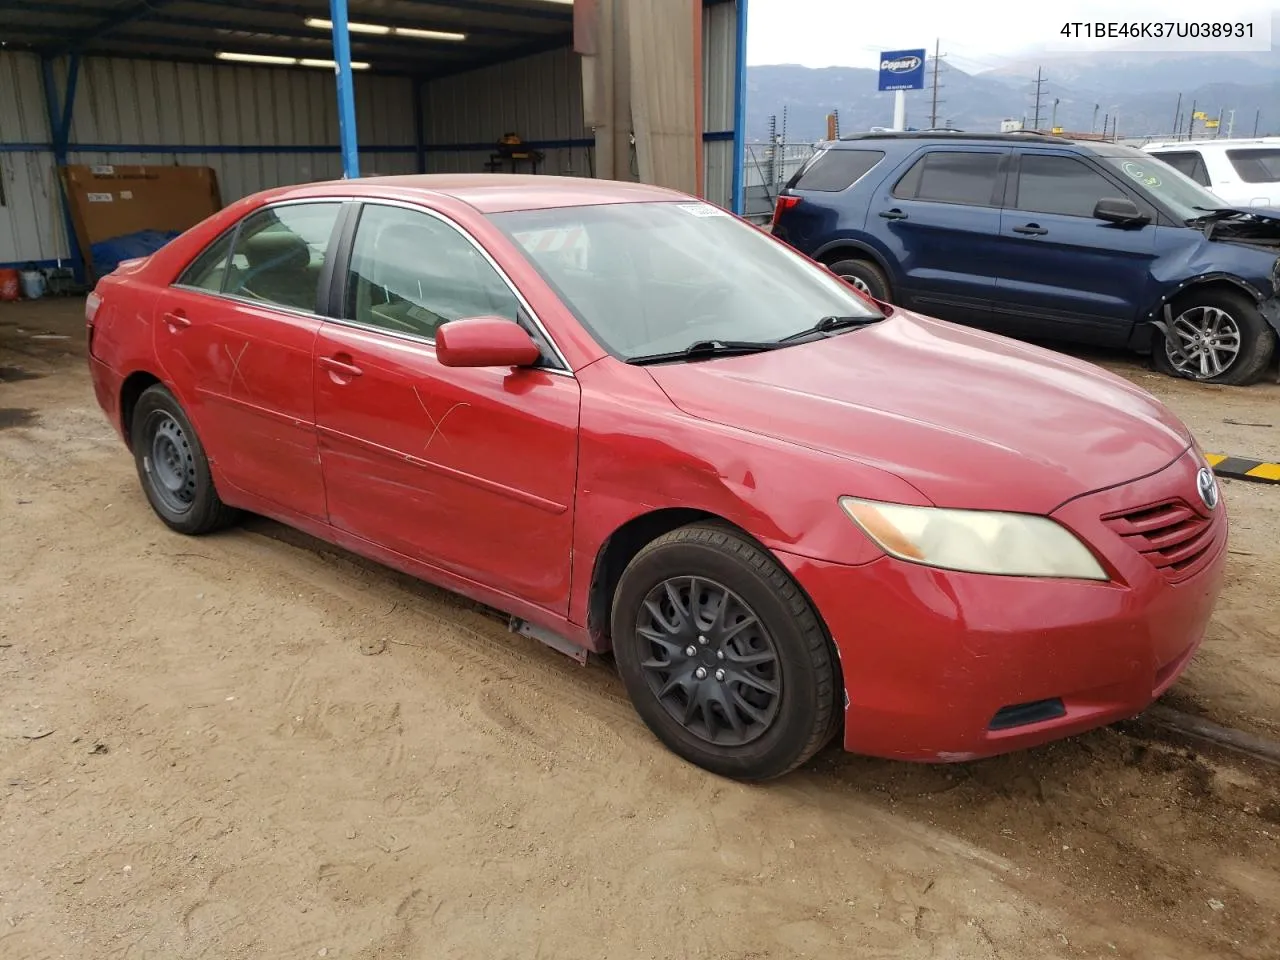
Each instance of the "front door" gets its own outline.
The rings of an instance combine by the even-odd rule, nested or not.
[[[1157,225],[1124,226],[1095,219],[1092,214],[1099,199],[1123,197],[1145,204],[1084,160],[1070,155],[1022,152],[1011,189],[1012,198],[1002,214],[997,272],[996,323],[1012,334],[1073,340],[1118,347],[1126,344],[1142,306],[1156,299],[1156,287],[1149,271],[1156,254]]]
[[[343,319],[323,324],[315,348],[317,421],[330,524],[361,538],[562,615],[567,615],[580,397],[578,381],[551,361],[546,368],[445,368],[435,360],[434,330],[444,323],[469,316],[497,316],[523,323],[525,310],[507,282],[470,239],[451,224],[422,210],[368,203],[360,212],[345,285]]]
[[[195,423],[212,462],[217,481],[309,517],[324,519],[325,503],[315,428],[313,345],[321,324],[317,300],[331,239],[342,205],[336,201],[276,205],[256,212],[209,247],[157,301],[154,329],[163,369]],[[223,494],[234,503],[234,492],[223,488]]]

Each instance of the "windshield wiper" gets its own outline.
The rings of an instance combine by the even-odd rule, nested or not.
[[[1207,208],[1199,206],[1192,206],[1194,210],[1203,211],[1203,215],[1188,219],[1187,223],[1197,223],[1251,216],[1247,211],[1234,208]]]
[[[885,318],[881,316],[826,316],[810,327],[797,332],[781,339],[778,343],[789,343],[819,334],[826,334],[845,329],[860,327],[880,322]]]
[[[679,351],[628,358],[626,362],[632,365],[641,365],[688,360],[695,360],[723,356],[744,355],[777,349],[782,345],[781,341],[702,340],[693,343]]]

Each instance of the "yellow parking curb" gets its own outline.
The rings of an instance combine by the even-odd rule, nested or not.
[[[1206,459],[1217,475],[1224,477],[1264,483],[1280,483],[1280,463],[1254,460],[1217,454],[1206,454]]]

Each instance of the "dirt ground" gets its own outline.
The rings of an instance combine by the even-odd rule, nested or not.
[[[145,505],[128,455],[97,410],[84,366],[79,302],[0,306],[0,958],[61,958],[680,958],[1142,958],[1280,958],[1280,770],[1176,741],[1142,720],[1021,755],[943,768],[851,758],[833,747],[795,775],[758,788],[715,779],[664,751],[635,718],[609,663],[584,667],[508,632],[498,619],[455,598],[262,520],[198,541],[168,533]],[[1202,652],[1167,699],[1222,723],[1280,739],[1280,487],[1226,482],[1233,527],[1229,581]],[[1170,381],[1115,356],[1096,358],[1169,402],[1211,451],[1280,460],[1280,385],[1223,390]]]

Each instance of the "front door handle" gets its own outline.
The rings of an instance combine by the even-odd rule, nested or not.
[[[1044,235],[1048,233],[1047,229],[1042,227],[1035,223],[1029,223],[1022,226],[1017,226],[1012,228],[1013,232],[1024,235]]]
[[[173,310],[163,314],[163,320],[172,332],[190,327],[191,323],[190,319],[180,310]]]
[[[363,370],[352,362],[350,356],[341,355],[337,357],[319,357],[319,363],[321,367],[334,374],[345,377],[357,377],[362,375]]]
[[[908,219],[908,214],[897,208],[879,212],[880,217],[887,220],[903,220]]]

